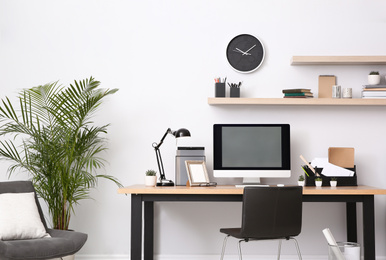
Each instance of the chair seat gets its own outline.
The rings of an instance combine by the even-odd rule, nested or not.
[[[222,228],[221,227],[220,232],[236,238],[241,239],[260,240],[280,239],[289,239],[290,236],[255,236],[247,237],[243,234],[242,233],[242,229],[240,228]]]
[[[48,229],[48,232],[51,236],[51,238],[46,238],[22,240],[18,240],[0,241],[0,252],[1,260],[32,260],[56,258],[74,254],[80,250],[87,240],[87,235],[83,233],[71,231]]]

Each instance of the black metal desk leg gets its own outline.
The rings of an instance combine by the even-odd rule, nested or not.
[[[363,208],[363,232],[364,254],[364,259],[367,260],[374,260],[376,259],[375,254],[375,219],[374,214],[375,216],[374,209],[374,195],[366,195],[365,197],[364,195]]]
[[[152,201],[145,201],[144,204],[144,260],[153,260],[154,252],[154,202]]]
[[[142,196],[133,194],[131,196],[131,256],[130,260],[141,260],[142,246]]]
[[[346,202],[346,219],[347,237],[347,241],[350,242],[357,242],[357,219],[356,202]]]

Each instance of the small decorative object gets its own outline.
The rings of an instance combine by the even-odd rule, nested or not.
[[[145,174],[145,186],[155,186],[156,184],[157,179],[156,175],[156,171],[152,170],[147,170]]]
[[[380,84],[380,79],[381,79],[378,71],[371,71],[369,75],[368,76],[368,81],[369,85],[376,85]]]
[[[304,186],[305,182],[305,179],[303,175],[300,175],[298,179],[298,186]]]
[[[240,97],[240,87],[242,83],[242,82],[237,83],[239,84],[233,83],[228,83],[228,84],[230,88],[230,97]]]
[[[199,160],[186,160],[185,163],[189,180],[189,185],[192,186],[216,186],[216,183],[212,182],[214,183],[209,182],[209,178],[207,173],[205,161]]]
[[[232,68],[238,72],[243,73],[248,73],[252,72],[256,70],[260,67],[263,62],[265,54],[264,46],[259,39],[254,36],[247,34],[242,34],[233,38],[230,42],[227,47],[226,54],[227,59]]]
[[[337,178],[333,177],[332,177],[330,181],[330,186],[332,187],[336,187],[337,185]]]
[[[332,88],[332,98],[341,98],[341,86],[339,85],[333,85]]]
[[[352,88],[343,88],[342,93],[342,98],[352,98]]]
[[[317,187],[321,187],[322,185],[322,179],[320,178],[316,178],[315,181],[315,186]]]

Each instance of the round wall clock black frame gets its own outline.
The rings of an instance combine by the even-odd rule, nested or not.
[[[232,39],[229,43],[227,47],[226,54],[227,59],[232,68],[238,72],[243,73],[249,73],[254,71],[258,69],[264,61],[265,53],[264,47],[261,41],[256,37],[252,35],[248,34],[240,34]]]

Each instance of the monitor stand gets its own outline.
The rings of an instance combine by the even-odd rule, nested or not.
[[[248,186],[263,187],[267,187],[270,185],[260,184],[260,178],[258,177],[244,177],[243,180],[243,184],[239,185],[235,185],[237,189],[238,188],[242,188]]]

